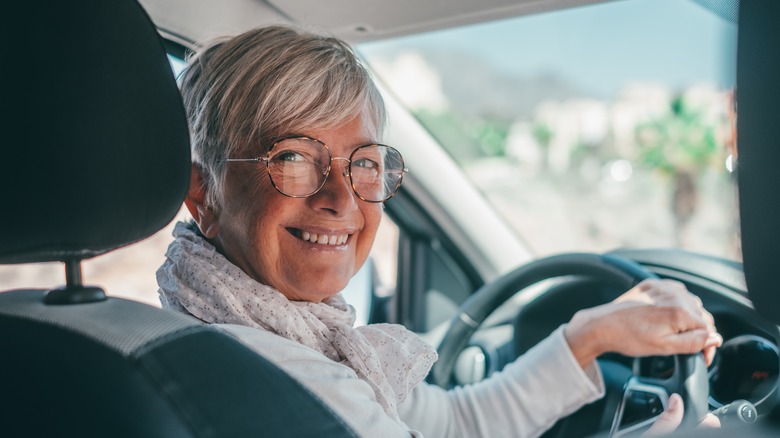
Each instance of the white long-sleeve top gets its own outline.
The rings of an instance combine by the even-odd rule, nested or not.
[[[214,325],[231,335],[282,369],[309,389],[338,414],[361,437],[533,437],[541,434],[554,424],[556,420],[603,396],[604,390],[602,377],[595,363],[583,370],[576,361],[565,339],[562,327],[500,372],[477,384],[447,390],[422,382],[399,407],[399,415],[405,424],[401,424],[388,416],[377,401],[370,386],[358,377],[352,369],[329,359],[315,350],[267,331],[238,325],[218,325]]]

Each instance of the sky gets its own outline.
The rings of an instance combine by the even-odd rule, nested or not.
[[[660,82],[681,90],[694,83],[709,82],[721,88],[731,88],[735,82],[736,42],[737,24],[728,22],[690,0],[624,0],[472,26],[362,45],[359,49],[369,54],[418,47],[437,50],[461,50],[479,54],[493,69],[515,75],[538,75],[552,72],[590,94],[603,97],[613,96],[627,78],[637,81]]]

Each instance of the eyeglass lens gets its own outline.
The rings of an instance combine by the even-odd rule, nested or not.
[[[316,193],[324,184],[328,174],[328,167],[331,162],[330,152],[325,145],[313,139],[301,138],[291,138],[277,142],[270,152],[267,162],[269,174],[275,187],[285,195],[296,197],[305,197]],[[353,190],[362,199],[372,202],[381,202],[392,196],[400,185],[404,169],[403,160],[399,152],[391,147],[383,145],[366,145],[356,149],[350,157],[349,174]]]

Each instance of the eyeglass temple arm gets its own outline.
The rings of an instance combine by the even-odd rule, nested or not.
[[[255,162],[266,161],[269,159],[266,157],[258,157],[254,158],[228,158],[223,161],[230,162]]]

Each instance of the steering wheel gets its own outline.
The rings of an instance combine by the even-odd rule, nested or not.
[[[628,290],[646,278],[658,278],[633,261],[618,256],[580,253],[558,255],[540,259],[520,267],[482,287],[460,306],[458,313],[451,321],[448,329],[438,348],[439,359],[432,368],[429,381],[442,387],[449,387],[455,362],[473,334],[493,311],[519,291],[543,280],[565,276],[584,276]],[[639,375],[640,365],[639,359],[634,359],[633,371],[619,370],[613,362],[606,365],[599,362],[605,382],[606,392],[605,399],[618,399],[618,403],[605,404],[605,409],[614,409],[614,415],[606,411],[612,420],[609,429],[610,435],[617,436],[645,427],[666,407],[666,401],[671,393],[678,393],[682,397],[685,409],[684,424],[697,424],[708,412],[709,384],[706,365],[701,354],[673,356],[674,370],[671,376],[665,379],[646,377]],[[581,411],[568,417],[567,421],[577,422]],[[650,415],[643,415],[641,410],[650,407]],[[593,416],[592,411],[580,415]],[[637,408],[641,412],[637,418]]]

